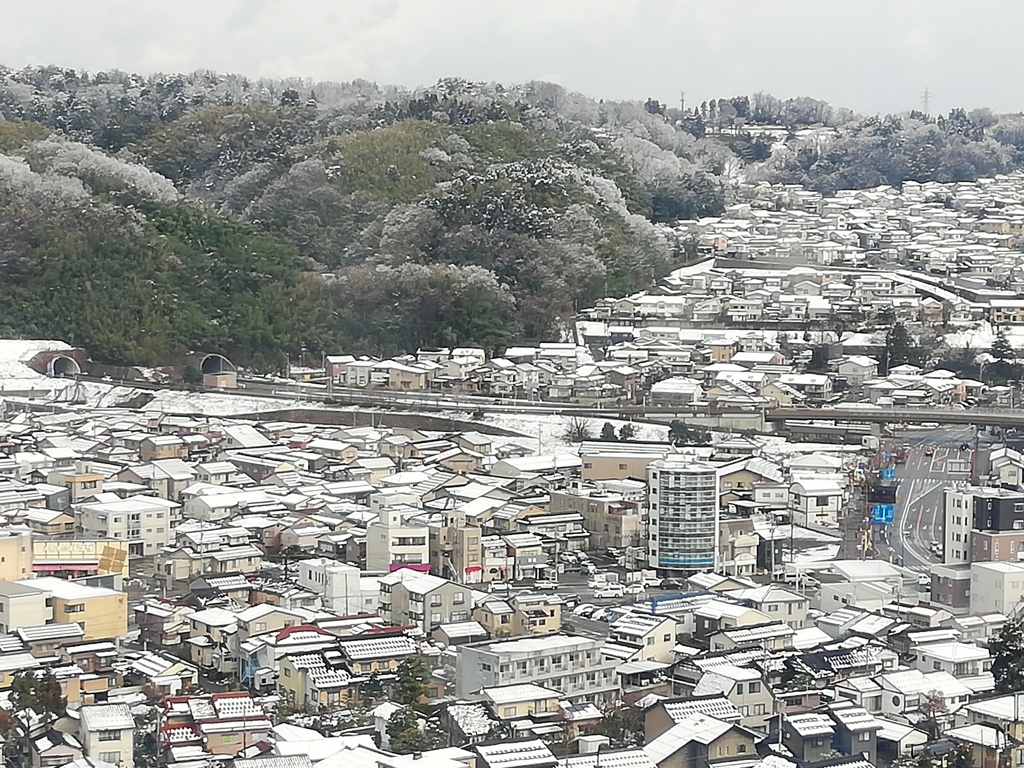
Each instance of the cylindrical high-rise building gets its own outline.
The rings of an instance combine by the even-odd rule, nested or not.
[[[658,570],[671,573],[712,571],[716,569],[719,531],[719,482],[716,466],[679,455],[669,454],[666,458],[649,463],[647,471],[649,512],[648,510],[648,544],[649,566]]]

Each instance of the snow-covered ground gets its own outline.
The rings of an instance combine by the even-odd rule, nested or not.
[[[578,449],[578,444],[565,443],[564,436],[571,421],[571,417],[543,414],[534,415],[526,414],[487,414],[480,423],[519,433],[526,437],[520,438],[509,438],[506,442],[513,442],[542,455],[556,453],[575,453]],[[631,423],[636,427],[637,431],[633,439],[643,441],[667,441],[668,426],[646,424],[610,418],[608,419],[584,419],[590,427],[593,438],[597,439],[605,422],[611,423],[617,431],[626,423]]]
[[[982,321],[962,330],[942,336],[942,340],[949,347],[959,349],[967,348],[978,351],[979,353],[989,351],[996,337],[996,331],[988,321]],[[1004,332],[1009,343],[1016,349],[1024,349],[1024,326],[1004,326],[1000,329]]]
[[[40,352],[69,350],[73,348],[64,342],[53,340],[16,340],[0,339],[0,388],[8,390],[39,388],[61,389],[67,385],[65,381],[55,380],[30,368],[27,363]]]
[[[190,414],[198,414],[214,416],[231,416],[287,408],[295,405],[294,401],[284,399],[247,397],[242,395],[235,395],[219,393],[205,393],[174,390],[160,390],[151,402],[144,406],[144,410],[162,411],[167,413]],[[302,407],[316,407],[303,402]]]

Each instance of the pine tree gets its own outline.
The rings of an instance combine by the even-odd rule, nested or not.
[[[411,708],[404,708],[392,714],[388,721],[386,728],[389,743],[392,750],[401,754],[408,754],[423,751],[430,748],[431,744],[428,736],[421,730],[419,718]]]
[[[920,359],[921,351],[907,330],[903,323],[896,322],[888,332],[886,338],[886,347],[888,354],[888,369],[909,363],[915,363]]]
[[[989,650],[993,658],[991,670],[995,681],[996,691],[1000,693],[1014,693],[1024,691],[1024,625],[1018,620],[1006,624],[999,634],[989,642]]]
[[[997,334],[990,349],[990,353],[996,360],[1008,362],[1014,362],[1018,359],[1016,352],[1008,340],[1004,331],[1000,330]]]
[[[410,705],[415,703],[426,694],[429,671],[423,657],[414,656],[404,659],[396,670],[396,680],[392,687],[392,698],[395,702],[405,705]]]
[[[600,433],[600,439],[603,441],[616,441],[616,432],[614,426],[609,422],[605,422]]]

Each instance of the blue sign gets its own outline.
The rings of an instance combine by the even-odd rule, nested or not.
[[[894,479],[896,475],[895,469],[890,468],[880,470],[880,475],[882,479]]]
[[[873,524],[887,525],[894,523],[894,515],[895,505],[891,504],[873,504],[871,510],[871,520]]]

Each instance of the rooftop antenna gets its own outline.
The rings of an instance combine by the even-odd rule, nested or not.
[[[929,108],[931,97],[930,91],[928,87],[926,87],[923,92],[922,97],[923,111],[926,116],[930,114]]]

